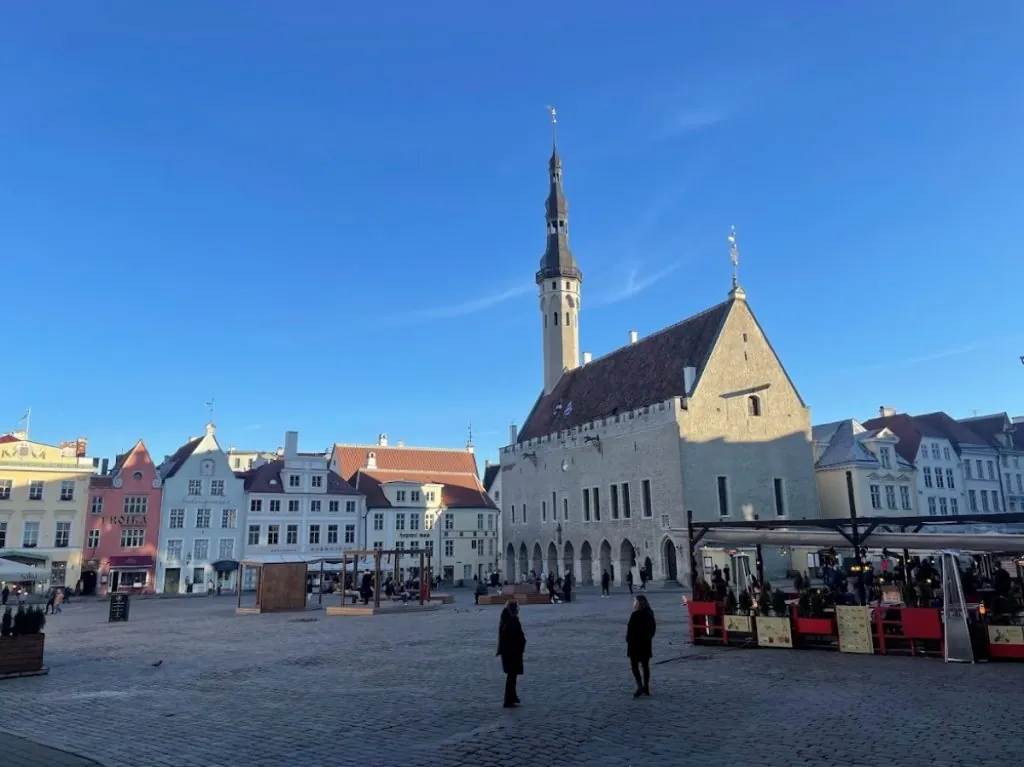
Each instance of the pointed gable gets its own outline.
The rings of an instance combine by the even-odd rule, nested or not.
[[[522,442],[603,418],[686,395],[684,371],[687,367],[695,368],[698,381],[732,303],[727,301],[565,373],[550,394],[539,397],[519,433],[518,441]]]

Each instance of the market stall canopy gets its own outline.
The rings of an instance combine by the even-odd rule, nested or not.
[[[862,538],[861,545],[870,548],[886,548],[925,551],[938,551],[950,549],[982,553],[1011,551],[1024,552],[1024,535],[995,533],[915,533],[873,532]],[[848,539],[837,532],[817,529],[779,529],[771,530],[718,528],[708,530],[700,541],[701,547],[710,543],[732,545],[811,546],[821,548],[852,549]]]
[[[27,581],[39,581],[48,579],[49,573],[43,569],[5,559],[0,559],[0,581],[12,581],[16,582]]]
[[[239,561],[228,559],[224,559],[213,562],[212,566],[214,570],[219,573],[234,572],[239,568]]]

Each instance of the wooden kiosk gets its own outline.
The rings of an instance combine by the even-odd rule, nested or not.
[[[430,586],[432,575],[431,553],[425,551],[411,552],[393,549],[370,549],[344,552],[341,559],[342,587],[340,605],[326,607],[326,615],[374,615],[396,613],[421,612],[436,610],[440,605],[440,601],[431,599]],[[394,556],[394,578],[399,581],[402,557],[419,557],[419,579],[420,583],[418,602],[386,601],[382,603],[381,592],[382,558]],[[346,604],[346,598],[358,597],[357,567],[360,559],[373,558],[374,587],[371,601],[367,604],[359,604],[357,600],[350,604]],[[349,562],[351,562],[353,582],[353,590],[344,588],[345,578],[349,571]],[[384,573],[391,572],[389,567]]]
[[[307,566],[306,562],[280,562],[268,563],[257,561],[242,561],[239,565],[238,584],[238,601],[235,614],[256,614],[305,610],[307,606],[306,598]],[[246,569],[256,570],[257,574],[256,601],[254,606],[242,604],[244,576]]]

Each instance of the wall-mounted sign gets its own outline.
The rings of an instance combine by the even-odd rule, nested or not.
[[[147,515],[127,515],[109,516],[103,517],[103,523],[110,525],[118,525],[123,526],[127,525],[136,526],[147,526],[148,522]]]

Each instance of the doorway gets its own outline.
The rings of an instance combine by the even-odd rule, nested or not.
[[[179,593],[180,589],[181,576],[181,572],[180,568],[168,568],[165,572],[164,593],[171,594]]]
[[[677,581],[678,579],[676,551],[673,543],[671,539],[666,539],[663,546],[664,552],[664,563],[666,575],[666,580],[671,581]]]
[[[88,571],[83,571],[80,576],[81,584],[81,595],[86,596],[90,596],[95,595],[97,586],[98,576],[96,570],[90,570]]]

